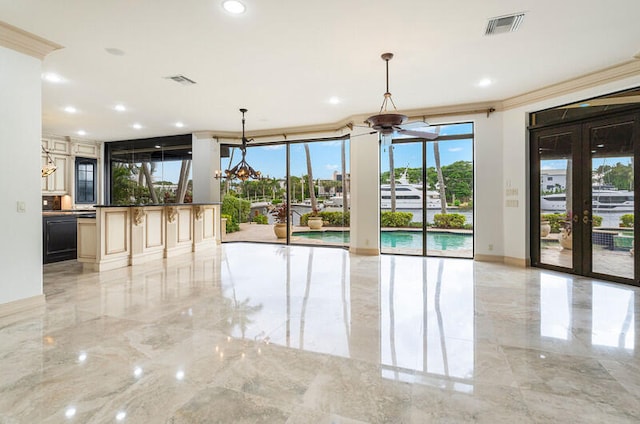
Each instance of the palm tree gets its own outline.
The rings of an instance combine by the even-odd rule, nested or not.
[[[147,162],[142,162],[141,167],[149,189],[151,199],[153,204],[159,204],[158,199],[151,176],[155,166],[154,162],[151,163],[152,170],[150,172]]]
[[[392,213],[396,211],[396,204],[395,181],[394,157],[393,152],[393,145],[391,144],[388,152],[389,156],[390,180],[390,191],[391,209]]]
[[[306,155],[307,171],[308,184],[311,202],[312,214],[314,215],[318,212],[317,200],[315,195],[314,182],[312,172],[312,167],[309,147],[308,143],[304,143],[305,151]]]
[[[434,154],[439,190],[440,195],[441,211],[442,215],[447,213],[447,208],[446,197],[444,179],[441,166],[440,159],[439,144],[437,139],[433,141]]]
[[[343,138],[341,148],[341,159],[342,185],[343,207],[343,217],[345,217],[349,210],[349,195],[348,197],[349,189],[346,174],[346,140]]]

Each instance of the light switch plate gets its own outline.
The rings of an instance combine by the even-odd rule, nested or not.
[[[26,203],[23,201],[17,201],[17,212],[20,213],[25,213],[26,211]]]

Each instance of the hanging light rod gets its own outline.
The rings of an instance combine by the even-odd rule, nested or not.
[[[224,171],[227,179],[233,179],[237,178],[244,182],[249,178],[258,180],[262,178],[261,172],[253,169],[246,161],[246,150],[247,144],[253,141],[253,139],[247,139],[245,135],[245,113],[249,110],[243,108],[239,109],[242,114],[242,143],[239,150],[242,152],[242,157],[239,163],[234,167]],[[215,177],[220,178],[217,174]]]

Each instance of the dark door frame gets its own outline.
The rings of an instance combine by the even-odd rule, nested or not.
[[[591,198],[591,165],[590,144],[591,128],[605,124],[633,120],[634,184],[635,198],[640,192],[640,167],[636,165],[640,160],[640,107],[633,110],[616,111],[569,122],[529,128],[531,213],[530,226],[530,258],[532,266],[628,284],[640,286],[640,255],[634,254],[634,277],[630,279],[617,276],[600,274],[592,272],[592,244],[590,222],[592,213]],[[578,224],[574,220],[573,237],[573,256],[571,269],[556,265],[541,263],[540,234],[541,215],[540,206],[540,155],[538,149],[538,137],[555,134],[553,133],[571,133],[572,140],[571,153],[573,161],[572,171],[573,185],[573,215],[578,214]],[[640,231],[634,231],[634,244],[637,248],[640,244]],[[634,216],[638,218],[640,207],[634,200]],[[582,222],[584,210],[588,210],[588,226]]]

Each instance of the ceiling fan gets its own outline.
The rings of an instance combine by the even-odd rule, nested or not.
[[[394,134],[408,135],[433,140],[439,136],[439,126],[431,127],[433,131],[422,131],[415,129],[416,124],[420,126],[425,126],[423,122],[406,123],[408,116],[399,113],[389,90],[389,61],[394,57],[393,53],[382,53],[381,58],[386,62],[386,90],[380,111],[377,115],[373,115],[366,119],[369,126],[381,134],[383,141],[390,142],[391,136]],[[389,112],[387,110],[389,103],[393,106],[393,111]]]

